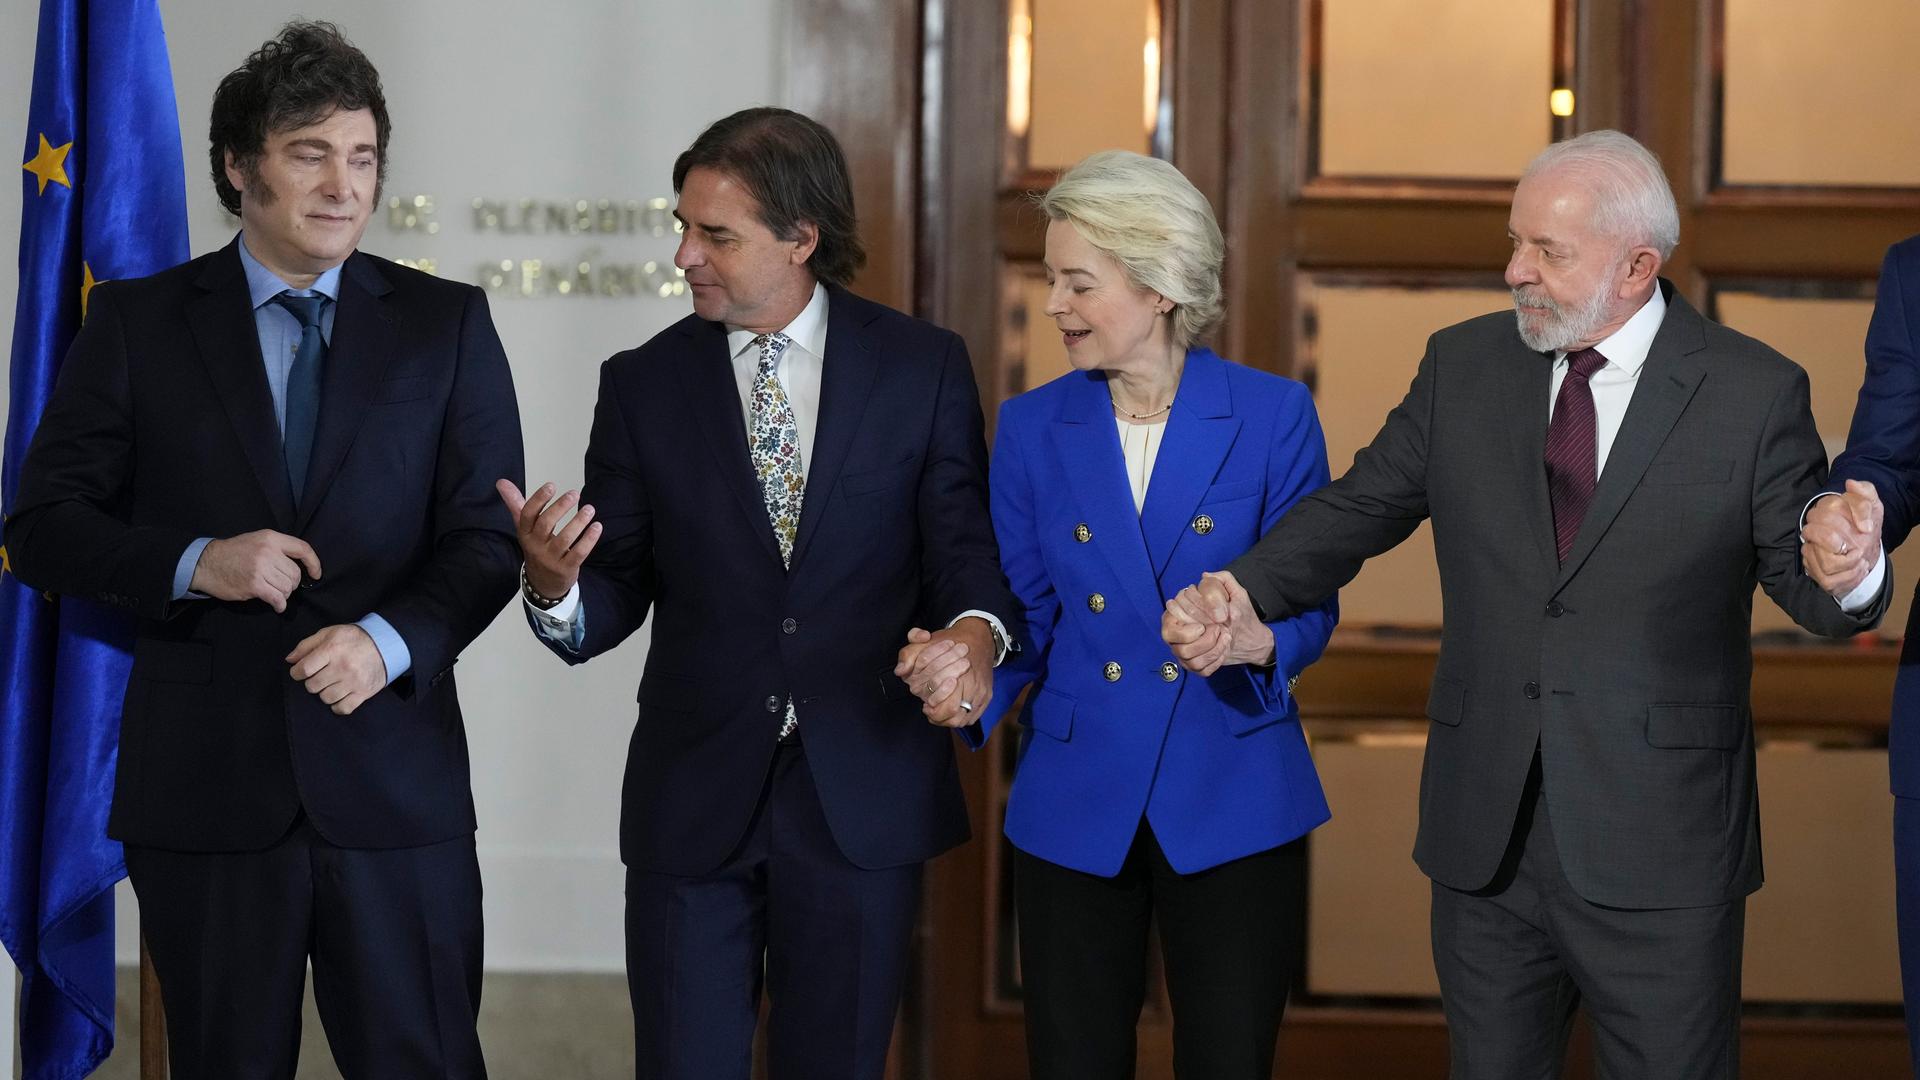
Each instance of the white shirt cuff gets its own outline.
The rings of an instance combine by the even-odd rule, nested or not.
[[[1824,497],[1838,496],[1838,492],[1824,491],[1815,495],[1804,504],[1799,520],[1799,529],[1804,531],[1807,516],[1814,504]]]
[[[575,617],[580,605],[580,589],[576,581],[556,605],[545,610],[535,605],[522,594],[523,601],[538,626],[553,632],[550,636],[563,641],[571,639]]]
[[[987,621],[993,631],[995,646],[994,666],[998,667],[1010,650],[1012,640],[1004,625],[995,615],[980,609],[970,609],[957,616],[947,624],[947,628],[951,628],[964,618],[977,617]]]
[[[1878,595],[1883,585],[1887,571],[1887,561],[1884,545],[1881,545],[1873,567],[1863,581],[1845,597],[1837,601],[1844,612],[1851,614],[1856,614],[1868,608]]]

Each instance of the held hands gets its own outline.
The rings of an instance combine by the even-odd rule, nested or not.
[[[337,624],[323,629],[301,641],[285,659],[291,666],[289,674],[337,715],[346,716],[385,687],[388,680],[384,661],[371,637],[359,625]]]
[[[1254,610],[1249,594],[1228,571],[1205,573],[1199,583],[1187,587],[1168,600],[1162,622],[1162,636],[1183,665],[1204,677],[1229,664],[1266,664],[1274,655],[1274,636]]]
[[[261,530],[212,541],[203,549],[189,585],[190,591],[225,601],[262,600],[277,613],[285,613],[288,598],[300,585],[302,568],[313,581],[321,578],[321,566],[317,554],[304,540],[271,530]]]
[[[1844,598],[1864,581],[1880,554],[1884,509],[1871,482],[1849,480],[1843,493],[1817,499],[1808,510],[1801,533],[1803,566],[1808,575],[1835,599]]]
[[[905,681],[913,693],[923,701],[922,713],[935,725],[956,728],[970,726],[992,697],[994,646],[991,629],[984,619],[968,616],[947,629],[934,632],[915,627],[908,632],[908,644],[901,649],[894,673]]]
[[[578,512],[567,518],[579,502],[579,492],[570,490],[555,498],[556,485],[548,481],[525,498],[510,480],[500,479],[495,488],[515,520],[519,543],[522,549],[528,583],[541,596],[556,600],[566,595],[578,579],[581,566],[603,533],[602,525],[593,521],[594,509],[591,505],[579,506]]]

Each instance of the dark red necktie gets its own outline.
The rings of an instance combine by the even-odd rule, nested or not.
[[[1561,385],[1547,433],[1545,459],[1559,562],[1565,563],[1597,487],[1597,428],[1594,400],[1588,379],[1608,361],[1597,351],[1590,348],[1567,354],[1568,370]]]

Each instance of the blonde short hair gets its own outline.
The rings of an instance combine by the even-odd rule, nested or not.
[[[1069,221],[1088,243],[1120,264],[1133,284],[1159,294],[1174,304],[1172,331],[1175,344],[1183,348],[1201,341],[1220,323],[1225,308],[1220,278],[1225,244],[1208,199],[1169,162],[1126,151],[1109,150],[1092,154],[1065,172],[1037,203],[1051,221]]]

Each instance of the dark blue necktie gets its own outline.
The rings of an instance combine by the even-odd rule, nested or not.
[[[302,332],[289,373],[285,395],[285,420],[283,428],[283,449],[288,477],[296,504],[302,497],[317,422],[322,370],[326,347],[321,328],[321,314],[327,297],[317,294],[303,296],[284,291],[274,299],[299,320]]]

